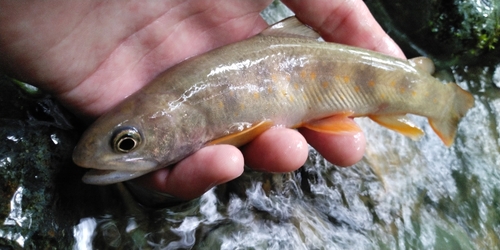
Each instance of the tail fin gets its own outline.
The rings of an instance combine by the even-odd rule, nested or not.
[[[468,110],[474,106],[474,97],[468,92],[464,90],[454,83],[449,83],[449,87],[453,97],[449,104],[449,108],[448,112],[444,112],[442,117],[435,118],[429,118],[429,123],[435,132],[441,139],[444,143],[448,147],[452,145],[454,140],[459,121],[466,114]]]

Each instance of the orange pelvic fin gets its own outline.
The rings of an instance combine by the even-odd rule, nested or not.
[[[236,132],[213,140],[207,143],[207,145],[224,144],[228,144],[236,146],[241,146],[251,141],[264,132],[273,126],[273,122],[266,120],[252,125],[252,126],[241,131]]]
[[[361,130],[357,124],[349,117],[352,113],[346,113],[335,115],[318,120],[312,121],[302,124],[302,126],[314,131],[333,134],[352,133],[361,132]]]
[[[424,135],[424,132],[409,120],[407,116],[401,115],[382,115],[378,116],[370,115],[368,117],[380,125],[409,137],[414,140],[418,140],[422,136]]]

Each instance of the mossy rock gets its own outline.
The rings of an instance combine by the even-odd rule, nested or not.
[[[382,0],[367,0],[366,2],[373,14],[385,29],[403,49],[408,57],[423,55],[433,58],[439,66],[470,65],[475,64],[490,65],[500,62],[500,0],[469,1],[461,0],[431,0],[409,1],[398,0],[394,1]]]

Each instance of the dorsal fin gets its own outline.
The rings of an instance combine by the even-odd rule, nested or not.
[[[318,39],[321,37],[318,33],[308,26],[299,21],[295,16],[292,16],[276,23],[272,25],[259,34],[268,36],[289,37],[298,37],[314,39]]]

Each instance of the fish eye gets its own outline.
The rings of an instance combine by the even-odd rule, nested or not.
[[[116,131],[114,135],[113,134],[112,145],[113,147],[116,152],[127,153],[133,150],[139,146],[141,142],[141,136],[139,132],[135,128],[131,127],[126,127],[120,129]]]

